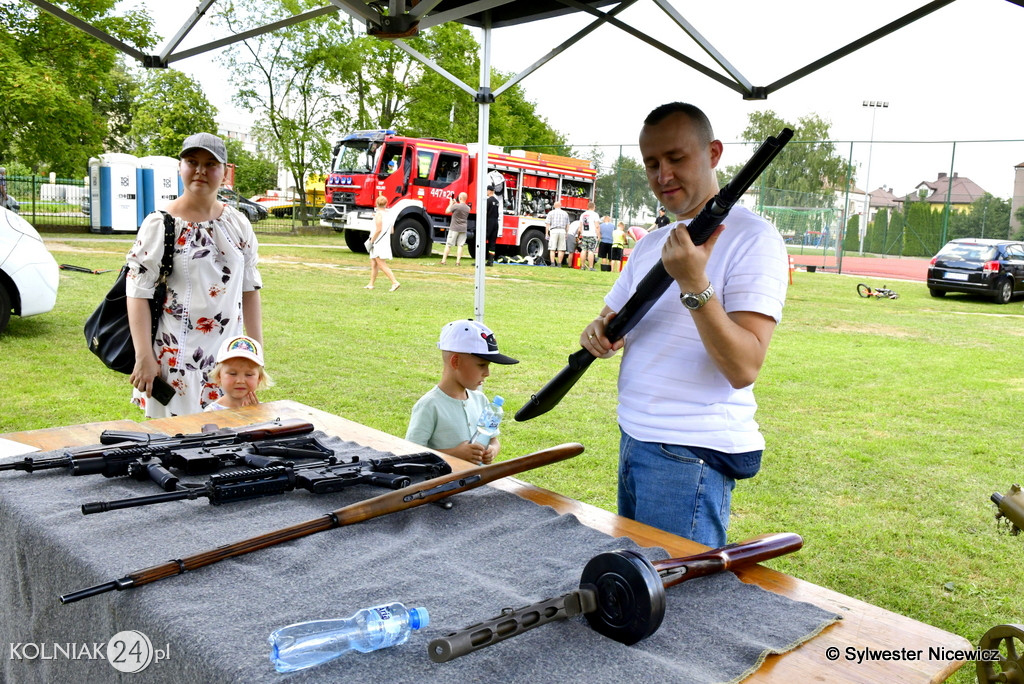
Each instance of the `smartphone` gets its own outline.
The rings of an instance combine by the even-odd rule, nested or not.
[[[167,405],[170,400],[175,396],[175,389],[158,376],[154,378],[151,396],[163,405]]]

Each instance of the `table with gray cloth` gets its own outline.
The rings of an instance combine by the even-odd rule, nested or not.
[[[505,607],[520,607],[574,590],[587,561],[597,554],[618,549],[638,549],[652,561],[668,557],[662,548],[641,549],[628,538],[613,538],[584,525],[576,519],[487,486],[454,496],[452,510],[426,505],[275,546],[140,587],[61,605],[57,597],[156,565],[308,520],[382,491],[362,485],[321,497],[302,492],[212,507],[204,500],[176,502],[83,516],[80,504],[153,493],[156,486],[95,476],[73,477],[61,470],[30,473],[0,472],[0,511],[3,680],[10,682],[358,682],[507,682],[738,681],[754,670],[767,654],[785,652],[818,633],[838,616],[743,583],[730,572],[682,583],[668,590],[664,622],[656,634],[630,647],[593,632],[582,617],[546,625],[448,663],[432,663],[426,653],[430,639],[497,616]],[[300,621],[347,617],[362,608],[394,601],[429,608],[431,624],[400,646],[367,654],[352,653],[312,669],[285,675],[277,673],[269,660],[268,634],[277,628]],[[127,630],[139,631],[168,656],[137,673],[120,673],[101,656],[110,637]],[[381,455],[369,448],[334,439],[338,453]]]

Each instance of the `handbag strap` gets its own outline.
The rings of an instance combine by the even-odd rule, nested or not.
[[[173,256],[175,240],[175,225],[174,218],[168,213],[161,210],[164,220],[164,246],[157,289],[154,293],[151,336],[155,340],[159,319],[158,312],[162,310],[166,289],[166,284],[173,268]]]

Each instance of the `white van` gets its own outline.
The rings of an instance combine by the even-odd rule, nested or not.
[[[6,328],[12,313],[24,317],[49,312],[55,307],[59,278],[58,265],[45,246],[37,230],[19,215],[0,206],[0,333]]]

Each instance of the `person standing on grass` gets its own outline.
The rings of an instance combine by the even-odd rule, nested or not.
[[[599,233],[598,256],[601,262],[601,271],[612,271],[610,259],[612,250],[613,237],[615,230],[615,226],[610,216],[604,216],[599,227]]]
[[[249,220],[234,208],[217,200],[217,192],[224,178],[227,156],[224,140],[209,133],[198,133],[184,139],[178,169],[185,191],[164,208],[174,219],[174,249],[172,271],[167,282],[166,293],[154,336],[150,303],[159,279],[165,236],[163,213],[155,212],[146,217],[127,256],[126,305],[136,360],[130,379],[134,403],[144,409],[148,419],[197,413],[217,397],[217,386],[208,378],[223,340],[243,333],[262,343],[261,275],[257,269],[259,245]],[[166,406],[152,399],[153,383],[158,376],[176,391]]]
[[[617,415],[620,432],[618,514],[714,547],[725,545],[732,492],[737,479],[753,477],[759,469],[765,442],[754,419],[756,404],[752,387],[762,367],[775,326],[781,319],[788,279],[788,258],[782,238],[774,226],[742,206],[734,206],[726,220],[701,247],[693,245],[686,226],[719,190],[716,173],[723,149],[703,111],[692,105],[674,102],[654,109],[645,120],[638,139],[649,185],[663,206],[681,221],[651,233],[638,242],[597,319],[585,326],[579,343],[597,357],[610,358],[622,347]],[[659,259],[674,282],[623,340],[612,343],[606,336],[606,326]]]
[[[570,217],[561,207],[561,201],[555,201],[551,211],[547,213],[545,220],[545,237],[548,241],[549,255],[551,261],[549,265],[559,267],[565,254],[567,245],[566,238],[566,230],[570,222]]]
[[[385,261],[392,259],[391,236],[394,230],[393,220],[389,220],[387,213],[387,198],[381,194],[376,201],[376,209],[374,217],[374,229],[368,241],[368,249],[371,266],[370,280],[364,289],[374,289],[376,279],[379,271],[384,273],[392,283],[389,291],[393,292],[399,288],[400,284]]]
[[[588,209],[581,214],[579,232],[577,239],[581,253],[581,261],[580,266],[581,270],[593,270],[598,247],[600,217],[595,210],[596,204],[592,200],[588,204]]]
[[[457,246],[456,265],[461,265],[463,247],[466,243],[468,227],[468,217],[472,207],[467,203],[468,195],[465,191],[458,195],[457,200],[453,198],[445,213],[450,214],[452,218],[442,258],[441,265],[445,265],[452,246]]]

